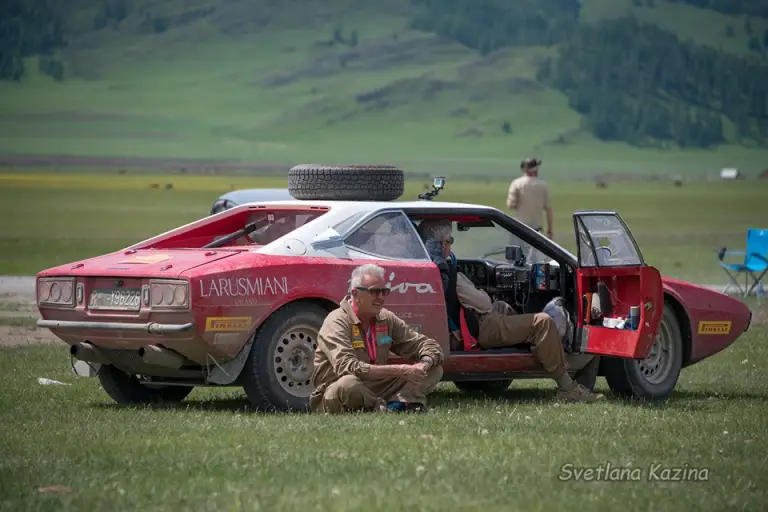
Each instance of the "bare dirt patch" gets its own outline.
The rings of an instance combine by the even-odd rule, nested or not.
[[[0,282],[3,292],[0,296],[0,347],[11,347],[58,343],[64,343],[47,329],[40,329],[34,324],[40,316],[35,302],[34,291],[34,278],[13,278],[3,277]]]
[[[60,339],[55,336],[47,329],[31,328],[23,326],[12,326],[0,325],[0,347],[13,347],[46,344],[63,343]]]

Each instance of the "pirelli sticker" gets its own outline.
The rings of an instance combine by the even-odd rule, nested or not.
[[[252,323],[251,317],[210,317],[206,319],[206,332],[238,332],[247,331],[250,327]]]
[[[701,321],[698,325],[698,334],[705,335],[722,335],[729,334],[731,330],[732,321]]]

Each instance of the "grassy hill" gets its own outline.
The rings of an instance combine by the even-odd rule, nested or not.
[[[68,44],[54,55],[64,65],[61,82],[39,71],[37,55],[25,59],[26,75],[19,81],[0,81],[0,154],[171,157],[244,160],[284,164],[309,161],[339,161],[395,162],[413,171],[496,174],[512,172],[520,158],[533,153],[545,160],[547,174],[561,176],[586,176],[606,172],[628,172],[699,175],[716,173],[721,167],[737,167],[752,175],[768,167],[768,150],[756,143],[737,142],[726,119],[725,143],[709,149],[647,148],[599,140],[583,126],[582,115],[571,107],[568,96],[538,77],[542,61],[558,56],[558,44],[514,45],[483,53],[432,31],[411,29],[417,6],[406,0],[373,3],[348,0],[242,0],[125,0],[126,15],[104,10],[105,2],[75,0],[67,4],[64,29]],[[692,41],[764,66],[766,49],[750,50],[750,38],[764,36],[768,19],[725,14],[680,2],[625,0],[583,0],[579,24],[594,24],[634,16]],[[748,18],[751,35],[744,31]]]

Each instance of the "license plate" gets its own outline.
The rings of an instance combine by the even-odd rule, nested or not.
[[[111,310],[134,311],[139,311],[141,303],[141,289],[95,289],[91,294],[89,302],[89,309],[94,310]]]

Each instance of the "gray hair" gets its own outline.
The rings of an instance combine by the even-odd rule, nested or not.
[[[418,232],[424,241],[433,240],[439,242],[446,240],[451,236],[452,230],[452,222],[447,219],[429,219],[422,221],[418,227]]]
[[[351,275],[349,290],[350,291],[362,285],[363,276],[372,276],[385,279],[385,270],[380,266],[373,264],[365,264],[355,268]]]

